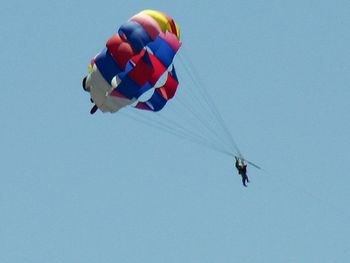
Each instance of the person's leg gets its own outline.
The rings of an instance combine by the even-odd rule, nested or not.
[[[245,180],[246,182],[246,180],[244,176],[242,176],[242,182],[245,187],[247,187]]]

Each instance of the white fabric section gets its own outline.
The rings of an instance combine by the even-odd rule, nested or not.
[[[92,99],[99,109],[103,112],[115,112],[124,107],[133,103],[135,101],[129,99],[112,96],[109,95],[115,88],[108,83],[103,77],[95,64],[92,69],[92,72],[88,75],[86,83],[86,88],[90,93]],[[117,79],[113,84],[115,85],[119,84]]]

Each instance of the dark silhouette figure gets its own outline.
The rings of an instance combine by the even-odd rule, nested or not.
[[[98,109],[97,105],[94,105],[90,111],[90,114],[94,114]]]
[[[244,161],[239,159],[240,158],[235,157],[235,167],[237,168],[238,172],[241,176],[242,178],[242,182],[245,187],[247,187],[246,182],[250,183],[247,175],[247,164],[244,163]]]

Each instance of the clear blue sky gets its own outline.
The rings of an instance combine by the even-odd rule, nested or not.
[[[349,173],[350,125],[349,117],[350,107],[350,2],[345,0],[291,1],[233,1],[229,0],[207,1],[77,1],[13,1],[2,2],[0,12],[1,79],[0,128],[0,263],[153,262],[237,262],[241,263],[350,262],[350,177]],[[265,171],[249,168],[250,183],[248,188],[242,187],[231,158],[206,148],[182,140],[165,132],[139,123],[121,114],[89,114],[90,105],[87,94],[81,89],[81,81],[87,70],[88,63],[120,25],[135,13],[148,8],[162,10],[175,18],[182,28],[183,49],[191,60],[213,98],[242,152],[263,167]],[[184,72],[181,63],[177,63],[182,94],[186,96],[186,86],[193,85]]]

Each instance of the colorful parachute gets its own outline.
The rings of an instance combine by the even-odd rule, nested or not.
[[[101,52],[96,55],[89,66],[89,74],[83,83],[84,89],[90,93],[92,100],[101,111],[106,112],[115,112],[124,106],[131,105],[139,109],[154,111],[158,111],[162,109],[169,99],[173,97],[178,86],[178,81],[173,63],[174,57],[181,46],[180,37],[180,31],[179,27],[172,18],[161,12],[152,10],[144,10],[131,18],[119,28],[118,32],[107,41],[106,46]],[[144,101],[139,100],[142,95],[153,89],[153,93]],[[157,83],[164,74],[167,74],[165,82],[162,86],[156,87]]]

